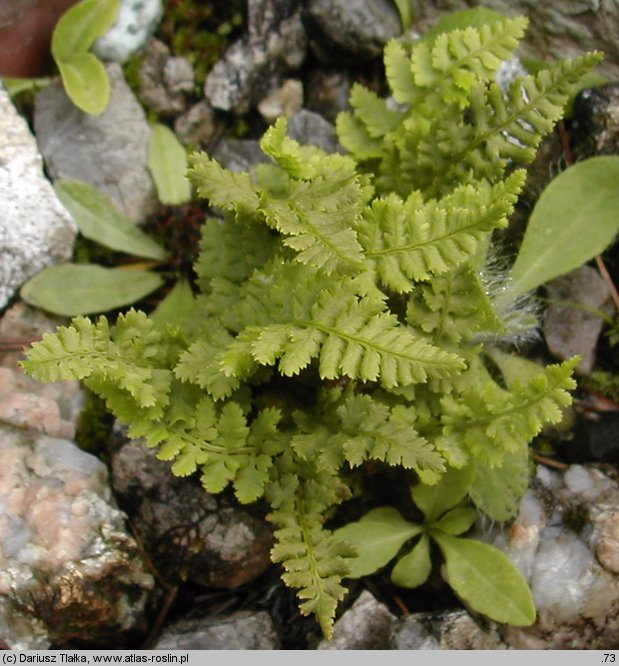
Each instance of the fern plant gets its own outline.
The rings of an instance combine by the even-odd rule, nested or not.
[[[593,53],[514,82],[506,94],[492,81],[498,65],[514,51],[526,25],[522,18],[442,34],[410,46],[392,40],[385,52],[387,79],[399,108],[356,85],[351,95],[352,112],[339,117],[338,130],[349,155],[328,154],[315,147],[301,146],[287,136],[285,119],[280,119],[265,133],[260,147],[271,160],[251,174],[229,172],[203,152],[193,155],[189,175],[199,194],[222,213],[205,222],[196,270],[200,292],[155,318],[132,310],[111,323],[79,317],[31,347],[23,366],[43,382],[77,378],[106,400],[111,411],[181,476],[198,472],[206,490],[216,494],[231,485],[240,503],[265,498],[276,533],[272,559],[283,566],[283,581],[298,590],[302,613],[314,613],[327,637],[363,548],[329,528],[339,505],[359,491],[369,461],[403,470],[416,490],[413,497],[432,524],[425,532],[439,543],[450,563],[464,562],[476,546],[458,549],[420,496],[435,493],[445,511],[456,505],[441,479],[458,472],[468,479],[461,496],[498,522],[512,518],[527,481],[527,445],[545,424],[557,422],[570,399],[574,362],[542,368],[496,350],[496,343],[507,330],[507,311],[490,297],[483,264],[493,230],[506,226],[525,177],[516,162],[530,160],[542,136],[551,130],[573,85],[600,57]],[[504,622],[529,624],[535,617],[527,585],[516,582],[526,607],[515,613],[483,603],[483,611]],[[499,376],[487,370],[490,357]]]

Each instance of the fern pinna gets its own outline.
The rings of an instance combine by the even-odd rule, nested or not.
[[[351,93],[351,111],[340,116],[337,129],[348,154],[327,154],[318,148],[300,145],[287,136],[285,119],[278,120],[264,135],[260,147],[271,160],[250,174],[229,172],[204,153],[194,154],[189,175],[198,193],[222,214],[205,222],[196,269],[200,291],[170,322],[129,310],[111,326],[103,316],[96,323],[80,316],[30,348],[24,368],[44,382],[76,378],[105,399],[111,411],[181,476],[198,472],[207,491],[216,493],[231,485],[241,503],[264,498],[271,505],[276,542],[271,557],[283,566],[285,583],[298,589],[303,613],[314,613],[328,637],[357,551],[328,528],[336,506],[353,495],[368,460],[408,470],[411,482],[430,488],[452,470],[466,470],[468,500],[496,521],[510,519],[526,486],[528,442],[548,423],[556,422],[571,398],[573,363],[506,373],[501,381],[487,371],[485,362],[507,325],[490,297],[480,268],[493,230],[506,226],[525,178],[517,163],[529,161],[542,137],[550,131],[575,83],[599,58],[595,53],[555,65],[535,76],[516,79],[505,93],[493,80],[498,67],[515,49],[527,23],[520,18],[435,35],[412,45],[393,40],[385,50],[386,74],[398,107],[357,85]]]

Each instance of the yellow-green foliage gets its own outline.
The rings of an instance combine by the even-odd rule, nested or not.
[[[267,131],[260,145],[272,161],[252,174],[229,172],[204,153],[193,155],[189,175],[198,192],[223,213],[205,222],[196,270],[201,292],[167,323],[130,311],[113,326],[80,318],[33,346],[23,367],[43,381],[78,378],[107,401],[109,408],[181,475],[199,472],[206,490],[217,493],[230,484],[242,503],[264,497],[272,508],[270,519],[276,527],[273,560],[283,564],[285,582],[298,589],[303,613],[314,613],[328,637],[355,551],[327,528],[333,508],[350,496],[350,475],[368,460],[407,470],[411,481],[428,488],[456,469],[467,470],[467,484],[462,493],[495,521],[511,517],[526,486],[527,445],[545,424],[556,422],[571,398],[573,361],[497,382],[484,367],[483,353],[506,326],[486,290],[479,269],[493,230],[506,225],[525,178],[512,161],[530,160],[540,140],[558,118],[571,87],[598,57],[592,54],[514,82],[505,96],[492,79],[501,61],[511,55],[525,27],[522,18],[440,35],[411,47],[392,41],[385,51],[388,80],[400,109],[357,86],[352,93],[353,112],[340,116],[339,132],[350,155],[331,155],[289,139],[284,118]],[[469,550],[436,532],[456,568],[459,552],[468,557]]]

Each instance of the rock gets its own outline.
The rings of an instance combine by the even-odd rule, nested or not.
[[[316,649],[323,650],[374,650],[389,649],[389,637],[396,618],[387,608],[384,604],[378,602],[370,592],[364,590],[350,608],[344,612],[335,624],[333,640],[322,640]]]
[[[496,650],[507,649],[507,645],[502,641],[497,626],[485,630],[464,610],[435,613],[416,613],[399,622],[394,628],[391,637],[390,649],[401,650]]]
[[[150,129],[143,109],[126,83],[120,66],[113,63],[106,67],[112,84],[109,104],[102,114],[94,116],[83,113],[72,104],[59,81],[55,81],[37,94],[35,101],[34,127],[37,140],[51,179],[76,179],[85,181],[112,198],[129,218],[139,223],[155,208],[157,203],[155,187],[147,168],[147,163]]]
[[[206,100],[202,100],[193,106],[186,112],[177,118],[174,125],[174,130],[179,140],[185,145],[193,145],[198,144],[205,145],[209,143],[215,134],[217,127],[215,112],[211,106]]]
[[[242,611],[223,617],[219,617],[180,621],[166,628],[152,649],[157,650],[277,650],[280,644],[269,614],[264,611],[253,613]]]
[[[303,109],[292,118],[288,124],[288,132],[291,138],[304,145],[314,145],[328,152],[343,152],[343,147],[339,143],[335,127],[318,114]]]
[[[19,364],[24,355],[18,351],[0,353],[0,422],[51,436],[70,439],[74,438],[77,423],[84,404],[84,395],[77,381],[41,383],[24,374]],[[55,330],[60,321],[22,302],[18,302],[8,310],[0,320],[0,337],[6,340],[13,340],[17,348],[21,345],[25,347],[45,333]]]
[[[556,447],[562,459],[569,463],[600,462],[619,462],[619,412],[602,412],[594,414],[594,418],[579,418],[572,429],[571,438],[559,443]]]
[[[335,122],[337,115],[341,112],[349,109],[349,97],[351,85],[349,76],[343,71],[321,68],[312,70],[307,85],[307,101],[306,108],[321,115],[330,122]]]
[[[179,57],[172,57],[169,49],[163,42],[151,38],[145,51],[145,56],[140,69],[140,84],[138,94],[141,102],[149,109],[165,116],[174,116],[186,111],[186,95],[192,93],[195,85],[193,67],[187,59]]]
[[[593,267],[583,266],[578,269],[549,282],[546,286],[549,302],[543,325],[545,339],[550,352],[556,357],[563,360],[579,354],[582,358],[576,370],[581,374],[590,374],[595,363],[595,352],[598,339],[604,325],[604,320],[594,313],[578,307],[599,309],[609,314],[613,313],[615,309],[611,298],[610,289],[603,277]],[[573,303],[576,307],[562,305]]]
[[[619,7],[618,3],[582,0],[537,2],[533,0],[484,0],[483,6],[511,17],[522,15],[529,17],[529,27],[518,53],[523,60],[528,58],[550,60],[570,58],[578,56],[589,50],[602,50],[606,55],[596,71],[611,80],[619,78]],[[415,28],[422,33],[431,27],[446,13],[469,8],[480,3],[469,0],[419,0],[415,5]]]
[[[84,403],[84,395],[78,382],[39,383],[23,374],[19,362],[24,356],[17,350],[0,353],[0,637],[15,649],[39,649],[77,639],[96,643],[108,639],[121,640],[124,632],[143,630],[144,606],[153,584],[152,579],[143,569],[135,541],[126,531],[124,514],[119,511],[111,496],[106,468],[98,459],[82,451],[71,441]],[[54,329],[60,321],[22,303],[17,303],[0,319],[0,336],[15,343],[16,348]]]
[[[619,83],[614,83],[594,88],[586,89],[579,93],[574,101],[571,134],[574,154],[578,160],[595,155],[619,153]]]
[[[619,544],[617,540],[619,495],[619,484],[599,468],[572,465],[564,472],[556,472],[540,466],[531,486],[521,501],[519,515],[510,526],[481,530],[476,536],[503,550],[519,567],[530,585],[538,612],[537,622],[529,627],[507,627],[502,638],[511,647],[518,649],[603,649],[619,647],[619,576],[616,569],[619,558]]]
[[[263,153],[260,147],[260,142],[256,140],[225,139],[218,144],[214,151],[213,156],[218,161],[226,168],[235,172],[249,172],[256,166],[261,163],[269,162],[269,158]]]
[[[247,113],[274,85],[284,73],[298,69],[305,58],[307,38],[301,18],[301,7],[293,0],[248,0],[248,34],[230,46],[220,61],[216,63],[208,75],[205,84],[205,96],[214,108],[240,115]]]
[[[280,116],[292,117],[302,109],[303,103],[303,86],[300,80],[292,79],[288,79],[283,82],[281,86],[269,91],[266,97],[259,102],[257,109],[267,123],[272,123]]]
[[[63,644],[73,640],[100,642],[112,639],[116,645],[126,632],[144,629],[144,607],[154,581],[144,569],[134,539],[127,533],[124,515],[114,505],[108,484],[106,466],[95,457],[80,450],[70,441],[0,424],[0,449],[3,455],[0,470],[0,623],[3,639],[13,649],[43,649],[53,643]]]
[[[0,84],[0,196],[0,308],[4,307],[19,287],[43,268],[69,259],[72,254],[76,228],[72,218],[58,200],[50,183],[44,176],[42,160],[35,141],[24,119],[14,107],[4,87]]]
[[[269,552],[272,546],[272,532],[265,521],[251,514],[222,495],[214,496],[206,493],[196,478],[180,478],[172,475],[169,463],[156,459],[155,452],[139,441],[127,440],[122,429],[116,426],[114,430],[114,451],[112,455],[112,484],[119,502],[127,512],[157,568],[168,582],[192,581],[205,586],[232,589],[250,582],[266,571],[270,564]]]
[[[312,48],[319,58],[329,60],[333,50],[343,50],[355,56],[368,59],[380,57],[385,45],[389,40],[402,32],[402,25],[395,4],[386,0],[310,0],[307,9],[306,19]]]
[[[156,29],[163,14],[163,0],[122,0],[117,20],[113,27],[96,41],[92,49],[94,53],[104,60],[124,64],[131,56],[142,48]]]

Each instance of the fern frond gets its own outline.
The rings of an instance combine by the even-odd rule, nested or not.
[[[424,203],[418,193],[414,193],[404,202],[396,195],[374,201],[359,226],[359,238],[364,248],[366,257],[372,261],[381,280],[388,288],[400,293],[412,291],[414,280],[421,280],[449,271],[471,257],[477,250],[478,241],[493,228],[505,227],[524,182],[524,172],[520,171],[511,175],[507,180],[492,187],[483,182],[458,188],[451,195]]]
[[[203,292],[208,293],[211,287],[211,280],[216,278],[228,280],[235,283],[241,283],[249,277],[254,269],[262,267],[273,257],[276,247],[276,240],[268,229],[261,226],[248,226],[237,224],[230,215],[225,221],[214,218],[207,219],[201,230],[200,252],[194,266],[198,279],[198,283]]]
[[[415,94],[407,102],[417,106],[426,105],[430,108],[438,108],[441,102],[464,108],[469,105],[469,94],[474,85],[478,82],[492,79],[504,60],[510,59],[525,31],[528,21],[525,17],[517,17],[513,19],[483,25],[479,28],[467,28],[463,30],[454,30],[440,34],[433,40],[422,40],[413,48],[411,58],[411,71],[416,85]]]
[[[233,340],[232,335],[214,319],[209,319],[204,325],[201,338],[195,342],[185,351],[181,355],[178,363],[174,370],[176,377],[182,381],[192,383],[206,390],[214,400],[220,400],[228,397],[241,385],[238,378],[224,375],[221,371],[220,366],[222,359],[222,355]]]
[[[199,471],[202,483],[208,492],[219,493],[229,484],[233,485],[236,497],[242,502],[252,502],[262,496],[274,458],[285,448],[285,439],[277,428],[281,415],[276,409],[261,410],[249,425],[241,406],[232,400],[217,406],[210,397],[202,395],[192,387],[180,385],[175,387],[170,405],[161,419],[131,420],[129,435],[135,438],[143,438],[148,446],[157,447],[157,458],[171,462],[174,475],[186,476]]]
[[[325,511],[342,500],[346,493],[338,476],[318,469],[309,463],[291,463],[289,457],[286,472],[281,463],[277,476],[268,489],[267,494],[274,509],[269,518],[278,528],[275,532],[276,543],[271,552],[272,561],[281,563],[285,571],[282,578],[287,585],[298,589],[297,596],[301,600],[300,609],[303,615],[315,614],[326,638],[332,638],[334,618],[337,606],[347,593],[347,589],[340,582],[349,572],[348,559],[355,556],[356,552],[351,546],[335,540],[331,532],[324,528]]]
[[[497,315],[479,277],[469,265],[463,265],[451,273],[443,275],[420,287],[418,293],[412,293],[407,305],[406,320],[410,326],[427,334],[430,342],[445,348],[456,348],[461,350],[462,344],[471,341],[475,335],[482,333],[498,334],[503,328],[503,324]]]
[[[417,170],[430,169],[424,181],[431,182],[428,193],[433,196],[458,182],[465,182],[473,176],[494,181],[503,174],[508,161],[526,164],[532,160],[543,137],[549,133],[562,115],[565,104],[577,81],[600,61],[600,54],[593,52],[572,60],[555,63],[549,70],[543,70],[536,75],[519,78],[512,83],[507,98],[498,84],[478,84],[471,92],[470,120],[467,124],[441,122],[441,128],[420,140],[417,150]]]
[[[370,459],[383,461],[392,466],[399,466],[414,470],[424,483],[434,483],[446,469],[444,459],[434,446],[416,431],[416,414],[414,408],[401,405],[390,407],[366,395],[360,395],[348,399],[337,411],[341,426],[341,433],[338,437],[342,442],[342,447],[346,458],[353,467],[357,466]]]
[[[441,399],[442,415],[442,432],[436,443],[440,451],[448,450],[452,444],[465,447],[477,459],[484,461],[491,466],[502,465],[505,452],[516,451],[539,433],[545,424],[560,422],[563,415],[563,410],[572,400],[568,392],[577,386],[571,375],[579,360],[575,358],[558,365],[550,365],[536,377],[523,383],[514,383],[508,392],[493,382],[487,382],[482,389],[476,386],[463,390],[461,396],[446,395]]]
[[[95,324],[85,317],[75,317],[69,327],[59,327],[55,333],[47,333],[26,352],[26,360],[21,363],[27,372],[40,381],[83,380],[93,377],[116,383],[119,388],[131,395],[137,406],[145,408],[166,404],[171,374],[169,369],[161,366],[169,360],[166,345],[162,345],[162,334],[144,313],[131,310],[127,313],[119,315],[116,325],[110,328],[106,318],[101,316]],[[159,381],[154,384],[153,379],[157,372]],[[165,376],[167,383],[162,381]]]
[[[395,110],[389,108],[385,99],[381,98],[375,93],[355,82],[351,88],[350,99],[350,104],[354,111],[356,117],[366,129],[371,138],[380,138],[390,133],[398,127],[402,119],[402,114]]]
[[[464,366],[458,356],[443,351],[414,336],[411,330],[401,325],[395,316],[388,313],[384,301],[369,297],[357,297],[353,281],[343,279],[337,284],[327,287],[318,274],[311,274],[294,264],[281,264],[275,274],[269,275],[270,289],[258,273],[252,279],[261,283],[261,300],[249,304],[253,320],[259,325],[249,325],[240,333],[224,355],[221,367],[226,375],[237,376],[245,372],[252,360],[262,365],[272,365],[279,360],[279,371],[289,377],[308,366],[313,358],[318,358],[320,377],[330,379],[344,376],[365,381],[378,381],[386,387],[425,381],[430,376],[445,376]],[[299,284],[299,290],[294,292],[284,285]],[[248,290],[248,294],[255,295],[254,290]]]
[[[208,199],[212,205],[225,211],[245,216],[253,216],[259,207],[259,196],[249,174],[244,172],[236,173],[223,168],[218,162],[212,159],[204,152],[192,153],[189,159],[189,167],[187,175],[201,197]]]

